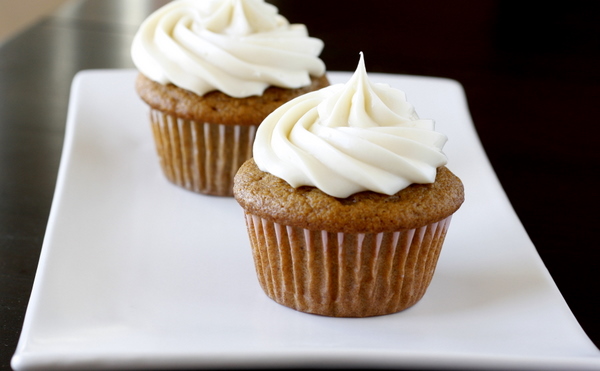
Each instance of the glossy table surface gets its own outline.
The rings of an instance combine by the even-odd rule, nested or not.
[[[374,8],[355,1],[328,1],[325,9],[315,0],[291,1],[272,1],[290,21],[306,24],[311,35],[321,38],[326,44],[322,57],[331,71],[353,71],[360,50],[366,54],[369,71],[416,75],[447,77],[459,81],[464,87],[474,123],[493,166],[513,206],[550,273],[578,321],[596,346],[600,346],[600,322],[597,318],[600,275],[597,232],[600,181],[596,173],[600,159],[598,150],[596,122],[600,116],[600,19],[589,3],[547,4],[543,8],[498,1],[381,2]],[[125,0],[74,1],[0,46],[0,370],[8,370],[20,333],[39,257],[53,195],[63,142],[70,87],[74,75],[82,69],[132,68],[129,52],[132,37],[141,21],[164,1]]]

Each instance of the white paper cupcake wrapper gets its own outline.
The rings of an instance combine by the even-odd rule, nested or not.
[[[161,167],[166,177],[173,183],[194,192],[221,196],[233,196],[233,177],[241,165],[252,156],[252,147],[257,126],[247,125],[225,125],[200,122],[179,118],[151,108],[150,115],[156,147]]]
[[[363,317],[394,313],[412,306],[422,298],[432,279],[445,236],[451,220],[451,216],[441,221],[417,229],[380,233],[355,234],[314,231],[277,224],[251,214],[246,213],[246,220],[259,282],[266,294],[278,303],[303,312],[340,317]]]

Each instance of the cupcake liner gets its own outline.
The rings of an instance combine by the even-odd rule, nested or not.
[[[416,229],[378,233],[335,233],[324,231],[313,231],[291,226],[284,226],[245,212],[247,226],[258,280],[265,293],[277,303],[303,312],[336,317],[363,317],[390,314],[403,310],[417,303],[423,296],[432,279],[445,236],[451,220],[451,216],[441,221]]]
[[[220,196],[233,196],[233,179],[236,172],[243,163],[252,156],[252,147],[257,126],[249,125],[228,125],[216,124],[184,119],[151,108],[150,119],[160,164],[163,172],[169,181],[188,190],[199,193]]]

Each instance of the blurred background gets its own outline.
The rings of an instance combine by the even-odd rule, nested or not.
[[[0,0],[0,45],[4,41],[13,36],[51,12],[68,0]]]

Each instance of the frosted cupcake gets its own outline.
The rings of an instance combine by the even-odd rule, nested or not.
[[[150,106],[150,119],[161,167],[165,175],[171,182],[189,190],[204,194],[231,196],[233,177],[241,164],[250,157],[256,129],[263,119],[276,108],[293,98],[328,85],[324,63],[318,57],[323,47],[323,41],[309,36],[305,26],[300,24],[291,24],[279,14],[277,8],[260,0],[181,0],[169,3],[149,16],[139,28],[132,45],[132,59],[140,73],[136,81],[136,92]]]
[[[305,95],[288,102],[268,116],[259,128],[254,146],[254,158],[247,161],[235,176],[234,195],[244,211],[258,279],[265,293],[278,303],[303,312],[340,317],[365,317],[394,313],[412,306],[422,298],[432,278],[452,216],[465,199],[461,180],[445,167],[447,159],[442,150],[447,138],[435,130],[433,121],[420,119],[402,91],[369,81],[362,54],[357,70],[347,84],[337,84]]]

